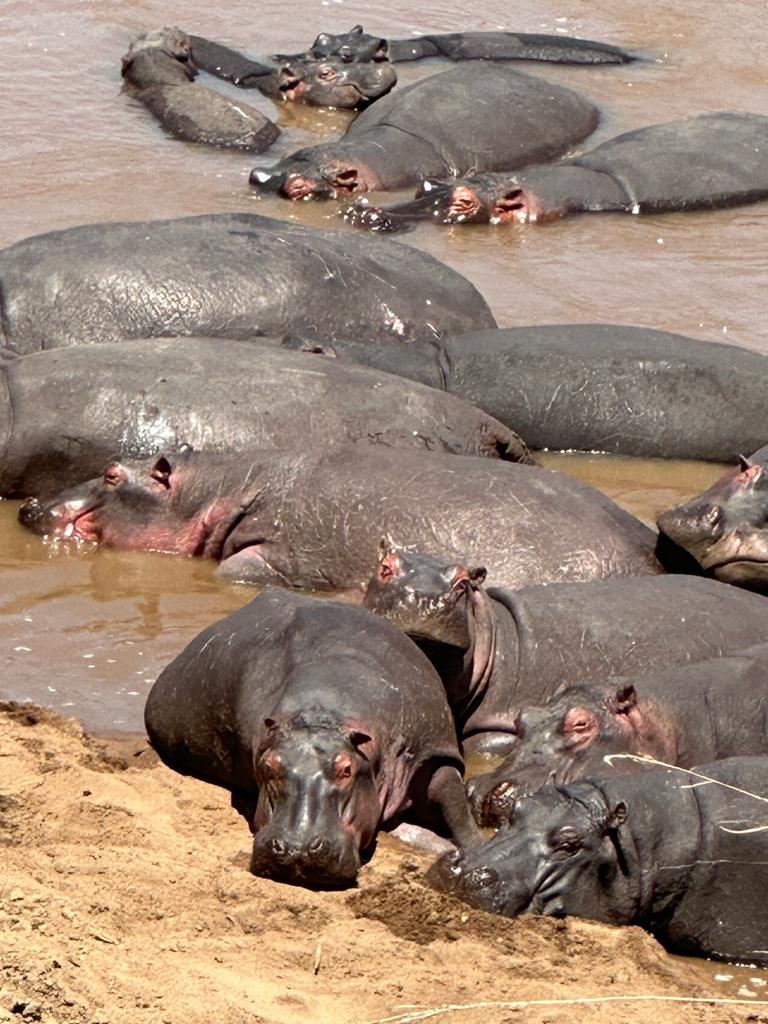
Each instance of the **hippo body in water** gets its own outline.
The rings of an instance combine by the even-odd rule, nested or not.
[[[768,357],[734,346],[703,342],[665,331],[609,324],[568,324],[494,329],[394,348],[361,339],[316,348],[323,353],[396,373],[465,398],[520,433],[534,449],[600,451],[633,456],[731,461],[736,452],[757,449],[768,435],[765,400],[768,389]],[[291,348],[302,343],[289,340]]]
[[[768,748],[768,644],[724,656],[651,673],[566,686],[541,707],[524,707],[515,722],[515,743],[508,758],[491,773],[474,777],[467,786],[477,819],[484,825],[499,825],[515,798],[532,793],[549,782],[564,784],[603,773],[605,755],[625,754],[642,755],[685,767],[739,755],[762,755]],[[631,758],[621,758],[611,763],[618,770],[642,770],[642,764]]]
[[[166,29],[140,37],[132,44],[122,63],[122,74],[131,94],[147,108],[168,133],[183,140],[262,153],[279,137],[280,129],[255,108],[233,101],[195,82],[197,70],[192,62],[189,41],[179,29]]]
[[[555,159],[596,129],[598,110],[576,92],[501,65],[461,66],[396,91],[358,116],[340,140],[298,151],[271,168],[255,167],[250,176],[251,184],[262,190],[277,192],[290,199],[314,197],[325,198],[374,190],[403,188],[428,177],[517,168],[533,162]]]
[[[474,407],[446,393],[375,370],[331,360],[309,360],[299,353],[223,339],[186,338],[137,340],[129,345],[74,346],[0,361],[0,496],[52,493],[98,474],[112,458],[143,458],[187,445],[197,450],[238,452],[253,447],[284,447],[293,440],[321,452],[340,444],[369,444],[529,461],[525,446],[513,432]]]
[[[587,152],[555,164],[526,167],[512,174],[482,174],[459,181],[425,182],[414,200],[385,209],[359,204],[346,213],[350,222],[376,230],[399,230],[413,222],[427,220],[437,223],[512,223],[545,222],[578,212],[602,212],[654,213],[722,208],[768,199],[768,171],[764,157],[768,143],[768,117],[752,113],[716,112],[625,133]]]
[[[458,844],[474,844],[480,839],[467,806],[461,779],[463,764],[440,680],[419,650],[401,632],[362,609],[271,589],[241,609],[205,630],[160,674],[148,697],[145,714],[148,736],[164,762],[176,771],[231,790],[233,806],[246,817],[254,834],[251,869],[255,874],[306,885],[337,886],[353,884],[361,859],[371,854],[378,829],[409,812],[420,824],[443,824]]]
[[[134,463],[111,464],[102,477],[65,492],[45,504],[33,498],[22,506],[21,520],[40,534],[93,540],[118,548],[195,554],[220,560],[222,574],[242,581],[318,589],[363,588],[383,531],[450,559],[486,554],[496,582],[514,586],[549,580],[579,580],[660,572],[655,555],[657,535],[598,491],[567,476],[532,466],[490,459],[358,446],[317,453],[303,444],[290,451],[258,450],[237,454],[187,452]]]
[[[706,782],[679,770],[647,767],[636,773],[614,776],[605,771],[598,777],[564,786],[548,786],[514,804],[510,821],[483,845],[465,854],[447,853],[429,873],[434,884],[485,910],[512,917],[527,912],[556,916],[574,915],[617,925],[638,925],[650,931],[672,952],[754,963],[768,964],[768,831],[765,827],[768,790],[768,757],[735,757],[697,768],[696,774],[715,781]]]
[[[689,554],[705,573],[721,581],[768,594],[768,445],[747,458],[742,457],[738,467],[730,471],[704,492],[682,505],[662,513],[657,519],[660,533]]]
[[[465,748],[503,755],[518,745],[520,708],[545,703],[563,683],[579,680],[601,681],[620,674],[645,672],[738,651],[768,637],[768,616],[762,598],[727,589],[711,580],[681,575],[528,586],[514,591],[479,587],[485,572],[385,543],[381,545],[378,571],[367,586],[364,604],[394,623],[418,641],[441,673]]]
[[[163,336],[193,335],[239,339],[259,335],[316,337],[322,341],[363,336],[401,342],[496,325],[486,302],[466,279],[431,257],[408,246],[378,244],[378,240],[352,238],[350,232],[324,231],[250,214],[212,214],[173,220],[94,224],[33,236],[0,251],[0,344],[20,354],[69,345]]]

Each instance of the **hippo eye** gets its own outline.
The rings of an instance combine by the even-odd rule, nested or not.
[[[322,81],[333,81],[337,76],[335,70],[328,66],[321,66],[317,72],[317,77]]]
[[[567,853],[574,853],[581,847],[581,836],[578,830],[572,825],[564,825],[552,831],[547,838],[548,845],[554,850],[560,850]]]
[[[123,468],[118,463],[108,466],[104,472],[103,478],[106,485],[114,487],[118,486],[123,482],[125,475]]]

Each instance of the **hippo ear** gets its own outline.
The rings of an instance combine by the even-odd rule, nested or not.
[[[620,801],[611,808],[604,822],[604,831],[606,832],[618,829],[626,820],[628,816],[628,809],[625,802]]]
[[[350,30],[348,34],[363,34],[363,27],[361,24],[357,24]]]
[[[391,535],[387,534],[381,537],[378,550],[378,558],[381,563],[387,556],[393,553],[395,549],[395,545]]]
[[[634,686],[630,683],[617,689],[610,706],[611,711],[618,714],[629,714],[637,705],[637,694]]]
[[[487,575],[487,569],[483,566],[470,570],[469,577],[471,583],[475,588],[481,585],[485,582]]]
[[[754,467],[755,464],[747,457],[739,453],[737,456],[739,464],[739,468],[741,472],[743,472],[749,469]]]
[[[356,751],[361,752],[359,748],[366,743],[371,742],[372,738],[369,734],[359,730],[350,730],[346,736],[348,742]]]
[[[169,490],[170,487],[170,479],[172,471],[172,466],[168,459],[164,456],[160,456],[156,461],[150,470],[150,474],[152,478],[160,483]]]

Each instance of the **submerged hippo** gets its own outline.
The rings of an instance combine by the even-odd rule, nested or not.
[[[195,82],[197,70],[192,60],[189,40],[179,29],[167,28],[138,37],[122,60],[122,74],[131,94],[149,110],[167,132],[179,139],[263,153],[278,137],[281,132],[276,125],[255,108],[233,101]]]
[[[0,361],[0,496],[52,493],[99,473],[111,458],[142,458],[188,445],[196,449],[236,452],[253,447],[305,445],[322,452],[335,445],[360,443],[530,461],[525,445],[511,430],[462,400],[417,383],[360,366],[329,360],[308,360],[302,354],[228,339],[148,339],[125,345],[75,346]]]
[[[759,641],[768,641],[768,616],[763,598],[725,588],[713,581],[683,575],[527,586],[515,591],[480,588],[486,571],[401,548],[385,540],[380,548],[379,569],[366,588],[364,604],[407,632],[422,646],[440,672],[466,748],[502,755],[518,747],[521,708],[546,702],[563,683],[576,679],[601,681],[619,674],[649,671],[740,650]]]
[[[509,916],[530,912],[554,916],[576,915],[617,925],[632,924],[646,928],[673,952],[768,964],[768,831],[765,827],[768,790],[768,757],[729,758],[697,769],[697,773],[715,781],[706,784],[678,770],[651,768],[628,775],[606,776],[565,786],[548,786],[515,804],[508,824],[486,843],[465,855],[447,853],[431,871],[432,882],[483,909]]]
[[[277,192],[289,199],[333,197],[379,189],[395,189],[412,185],[429,176],[462,175],[474,169],[478,172],[517,168],[529,163],[554,159],[591,133],[597,125],[598,113],[594,106],[575,92],[501,65],[486,64],[479,67],[459,67],[393,92],[357,117],[341,140],[298,151],[271,168],[254,168],[249,181],[258,189]]]
[[[397,81],[396,71],[387,61],[372,63],[352,63],[330,54],[322,58],[316,58],[309,54],[270,57],[254,60],[223,45],[192,34],[189,39],[195,63],[202,70],[243,88],[254,88],[273,99],[340,108],[362,108],[390,91]]]
[[[472,284],[440,262],[410,247],[352,238],[350,232],[324,231],[250,214],[210,214],[173,220],[104,223],[71,228],[28,238],[0,251],[0,344],[20,354],[69,345],[162,336],[195,335],[241,339],[256,335],[316,337],[323,341],[360,336],[400,342],[496,325],[489,308]]]
[[[691,555],[700,565],[703,571],[719,580],[763,593],[768,593],[768,445],[747,458],[742,457],[738,467],[721,478],[706,491],[682,505],[662,513],[657,519],[660,532]]]
[[[336,35],[321,32],[307,53],[317,59],[332,57],[358,62],[389,60],[393,62],[404,62],[430,57],[444,57],[454,60],[529,60],[560,63],[591,64],[605,64],[626,63],[638,58],[616,46],[591,40],[548,34],[515,33],[503,31],[440,33],[413,36],[409,38],[388,40],[364,33],[361,25],[357,25],[347,33]]]
[[[561,784],[603,773],[605,756],[618,753],[644,755],[685,767],[738,755],[761,755],[768,749],[768,644],[725,656],[648,674],[566,686],[540,707],[524,707],[518,714],[515,725],[515,743],[509,756],[494,772],[475,777],[467,786],[478,821],[485,825],[500,824],[515,798],[534,792],[548,782]],[[639,770],[637,761],[622,758],[613,764],[616,769]]]
[[[395,628],[360,608],[270,589],[238,611],[205,630],[160,674],[148,697],[144,720],[151,743],[170,768],[231,790],[233,806],[245,816],[254,834],[251,871],[280,881],[323,886],[350,885],[354,880],[362,859],[371,855],[378,829],[407,813],[428,826],[442,825],[459,845],[477,843],[479,836],[468,809],[461,779],[463,764],[440,681],[422,653]]]
[[[723,208],[768,199],[768,170],[764,156],[768,142],[768,117],[749,113],[717,112],[625,133],[587,152],[554,165],[530,166],[513,174],[482,174],[459,181],[424,182],[414,200],[384,209],[360,203],[345,214],[351,223],[377,230],[397,230],[413,222],[426,219],[438,223],[512,223],[545,222],[577,212],[610,212],[651,213]]]
[[[219,559],[223,574],[241,581],[326,589],[364,586],[380,537],[386,530],[448,559],[484,551],[496,582],[514,586],[549,580],[576,580],[660,572],[655,556],[656,534],[598,491],[564,475],[533,466],[495,460],[361,446],[321,452],[303,444],[290,451],[254,450],[240,454],[186,452],[138,462],[112,463],[102,476],[72,489],[45,503],[33,498],[20,507],[20,520],[42,535],[95,541],[117,548],[165,551]]]
[[[361,339],[311,347],[315,351],[386,370],[463,397],[522,434],[531,447],[538,449],[601,451],[634,456],[732,461],[736,452],[757,449],[768,435],[765,399],[768,389],[768,357],[735,346],[704,342],[665,331],[609,324],[567,324],[493,329],[393,348]],[[291,340],[285,343],[295,348],[304,343]]]

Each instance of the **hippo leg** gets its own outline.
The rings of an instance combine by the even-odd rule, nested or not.
[[[457,768],[444,764],[433,774],[428,787],[428,797],[439,806],[451,835],[461,849],[476,847],[483,842],[484,837],[474,820],[470,810],[462,778]]]

